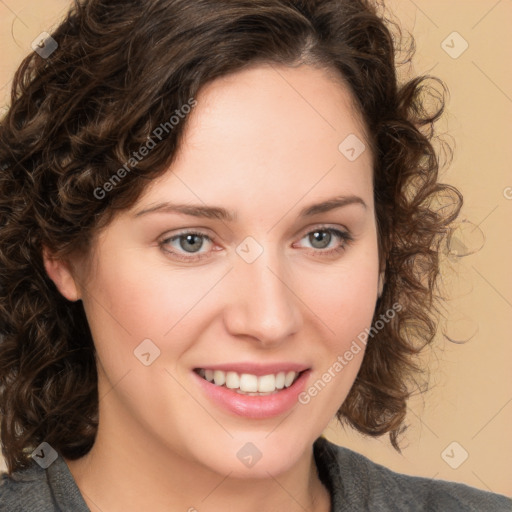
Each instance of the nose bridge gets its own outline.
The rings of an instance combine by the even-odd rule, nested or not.
[[[230,310],[227,315],[227,327],[234,334],[248,335],[258,339],[261,343],[266,345],[278,343],[295,332],[300,328],[301,318],[298,300],[292,291],[293,287],[284,258],[277,250],[272,250],[267,242],[260,255],[253,262],[241,256],[236,259],[234,272],[231,277],[234,281],[236,290],[235,299],[231,304]]]

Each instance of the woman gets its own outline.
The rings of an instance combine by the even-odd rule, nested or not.
[[[349,0],[307,1],[150,0],[146,2],[92,0],[77,3],[65,21],[23,62],[15,78],[12,105],[1,126],[0,232],[1,318],[0,412],[3,453],[9,468],[0,485],[1,510],[140,511],[193,510],[507,510],[512,502],[508,498],[462,485],[396,474],[320,437],[333,415],[372,437],[388,433],[397,450],[410,390],[406,387],[420,345],[430,343],[435,330],[434,286],[440,245],[463,200],[454,188],[437,182],[438,161],[431,144],[431,126],[443,111],[425,112],[420,94],[421,76],[399,87],[396,79],[393,41],[382,17],[369,2]],[[455,210],[434,210],[432,199],[449,192],[456,200]]]

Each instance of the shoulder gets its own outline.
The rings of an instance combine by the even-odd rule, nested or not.
[[[19,512],[32,511],[30,512],[54,511],[51,489],[47,480],[45,471],[36,464],[28,468],[14,472],[10,475],[3,473],[0,474],[0,512]]]
[[[72,510],[74,512],[90,512],[74,480],[64,459],[59,455],[45,470],[33,461],[28,468],[16,471],[9,475],[5,473],[0,474],[0,512],[55,512]]]
[[[427,512],[446,511],[454,512],[461,511],[512,511],[512,500],[505,496],[481,490],[459,483],[400,474],[374,462],[362,455],[329,442],[321,437],[315,444],[315,457],[322,462],[323,469],[319,468],[320,476],[326,479],[333,497],[334,512],[345,510],[345,504],[351,503],[353,507],[383,511],[423,511]]]

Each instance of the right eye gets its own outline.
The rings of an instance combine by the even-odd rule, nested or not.
[[[195,261],[208,256],[208,252],[199,252],[203,246],[205,241],[213,243],[212,239],[204,233],[192,231],[185,231],[166,238],[159,243],[159,245],[162,249],[164,251],[171,254],[179,259],[189,261]],[[187,256],[188,254],[192,256]]]

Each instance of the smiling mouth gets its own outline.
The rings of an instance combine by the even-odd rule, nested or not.
[[[213,370],[198,368],[193,370],[205,380],[218,387],[224,387],[240,394],[251,396],[265,396],[279,393],[282,390],[291,387],[303,372],[290,371],[258,376],[248,373],[239,373],[231,371]]]

